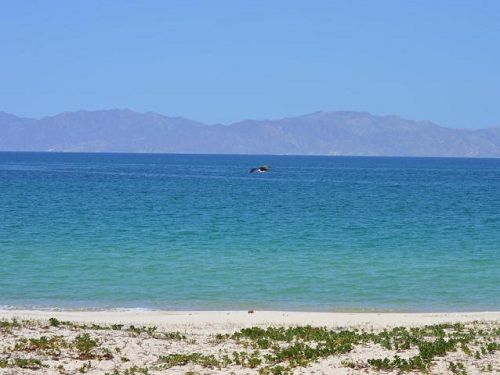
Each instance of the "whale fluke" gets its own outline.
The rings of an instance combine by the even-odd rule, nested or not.
[[[266,165],[261,165],[263,166],[255,167],[254,167],[250,169],[250,173],[263,173],[268,172],[270,171],[270,167]]]

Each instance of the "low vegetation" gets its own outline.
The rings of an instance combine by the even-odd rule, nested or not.
[[[78,361],[77,373],[92,373],[101,361],[111,361],[116,368],[108,375],[147,375],[155,371],[171,371],[185,373],[197,373],[216,372],[222,368],[230,372],[240,369],[245,372],[267,375],[291,374],[326,359],[338,358],[337,365],[362,373],[432,373],[440,362],[449,374],[464,375],[470,371],[488,373],[500,372],[500,322],[465,324],[441,324],[416,328],[400,327],[378,331],[357,329],[328,329],[324,327],[255,327],[242,329],[231,334],[220,334],[204,338],[202,343],[180,332],[164,332],[153,326],[79,324],[51,318],[48,323],[29,321],[0,321],[0,368],[17,368],[35,370],[50,366],[60,374],[68,374],[61,362]],[[117,342],[142,342],[151,339],[162,347],[154,360],[136,363],[125,345],[119,346]],[[370,355],[354,360],[350,353],[364,351]],[[33,332],[38,332],[40,336],[33,336]]]

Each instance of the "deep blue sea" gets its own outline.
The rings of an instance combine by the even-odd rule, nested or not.
[[[16,308],[69,308],[224,309],[266,309],[344,311],[439,311],[500,310],[500,159],[256,156],[28,153],[0,153],[0,306]],[[266,174],[249,174],[249,167],[269,164],[273,170]]]

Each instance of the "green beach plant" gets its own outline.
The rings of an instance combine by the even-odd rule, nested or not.
[[[15,319],[11,319],[13,320],[0,320],[0,331],[12,331],[12,330],[17,328],[21,328],[21,324]]]
[[[159,335],[157,335],[157,338],[163,338],[169,340],[176,341],[180,341],[185,340],[188,338],[186,336],[177,331],[173,332],[166,332],[162,333]]]
[[[63,350],[69,347],[69,345],[63,338],[63,336],[54,336],[50,337],[42,336],[39,338],[27,338],[23,337],[18,340],[12,349],[12,351],[39,352],[52,357],[60,357],[62,350]]]
[[[73,344],[75,348],[79,353],[80,359],[92,359],[96,356],[91,352],[99,345],[99,341],[96,339],[92,339],[88,333],[84,333],[86,334],[79,335],[74,339]]]
[[[451,372],[455,375],[467,375],[467,371],[463,363],[459,362],[450,362],[449,364],[449,368]]]
[[[59,327],[61,324],[61,322],[57,319],[53,317],[52,316],[49,320],[50,325],[54,327]]]
[[[212,355],[204,355],[200,353],[180,354],[175,353],[159,357],[159,362],[164,368],[168,368],[185,365],[189,363],[200,365],[203,367],[207,367],[212,368],[220,367],[220,362]]]
[[[13,360],[13,364],[14,366],[26,369],[35,370],[41,369],[43,367],[48,367],[45,365],[43,365],[41,361],[35,358],[14,358]]]

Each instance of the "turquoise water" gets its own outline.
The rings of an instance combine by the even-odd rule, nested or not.
[[[390,310],[417,311],[480,310],[500,310],[500,160],[484,159],[334,157],[83,154],[31,153],[0,153],[0,305],[19,308],[115,308],[186,309]],[[272,173],[257,175],[248,173],[249,168],[263,163],[272,165]]]

